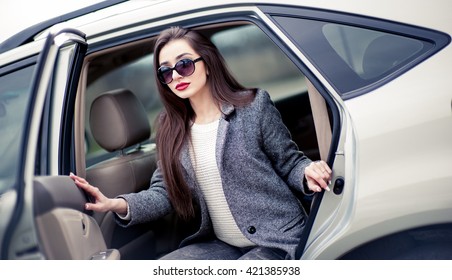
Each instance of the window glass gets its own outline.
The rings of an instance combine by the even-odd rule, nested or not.
[[[212,41],[218,48],[226,60],[228,65],[235,76],[242,84],[248,87],[257,87],[267,90],[275,101],[284,97],[291,96],[298,93],[304,92],[306,88],[304,77],[299,70],[287,57],[259,28],[254,25],[247,25],[235,28],[217,33],[212,37]]]
[[[87,96],[85,112],[86,112],[85,123],[87,162],[87,167],[99,161],[101,156],[107,153],[96,142],[92,136],[89,125],[89,111],[93,100],[104,92],[116,89],[123,88],[131,90],[141,101],[147,111],[151,126],[151,128],[162,106],[158,94],[154,79],[153,54],[147,54],[133,61],[123,64],[98,78],[87,87]]]
[[[0,76],[0,164],[0,194],[9,189],[15,182],[19,168],[19,163],[23,134],[24,123],[30,98],[30,86],[34,68],[34,65],[5,75]]]
[[[245,86],[261,88],[267,90],[279,111],[284,122],[288,128],[294,141],[303,152],[311,159],[319,159],[318,147],[306,84],[305,76],[286,55],[275,44],[265,33],[256,26],[249,24],[216,33],[211,39],[223,55],[229,67],[237,79]]]
[[[385,78],[397,72],[408,64],[431,49],[434,45],[430,41],[392,34],[387,32],[335,23],[304,19],[275,16],[274,20],[281,25],[288,35],[306,56],[342,95],[364,88]]]
[[[424,44],[417,40],[400,36],[376,31],[353,27],[336,24],[325,24],[322,29],[324,36],[332,48],[351,69],[363,79],[372,79],[380,76],[402,65],[410,58],[413,57],[421,51]]]

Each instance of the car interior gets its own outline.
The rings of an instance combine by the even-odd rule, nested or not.
[[[75,159],[77,175],[84,177],[93,185],[98,187],[107,197],[114,197],[121,194],[140,191],[147,188],[157,164],[154,136],[155,119],[162,108],[155,84],[152,61],[154,37],[150,37],[89,53],[84,62],[75,105]],[[83,206],[89,198],[67,177],[63,176],[58,179],[37,178],[35,198],[36,218],[43,251],[47,259],[156,259],[177,248],[180,240],[194,229],[195,223],[182,221],[172,214],[159,220],[123,229],[115,223],[113,213],[95,213],[85,210]],[[241,21],[232,23],[203,26],[198,28],[217,45],[232,71],[242,84],[248,87],[260,87],[268,91],[299,148],[313,161],[321,158],[309,90],[312,85],[290,59],[256,25]],[[324,102],[325,109],[318,116],[328,120],[327,130],[331,132],[330,113]],[[308,213],[312,201],[299,196]],[[57,188],[63,184],[74,186],[63,190]]]

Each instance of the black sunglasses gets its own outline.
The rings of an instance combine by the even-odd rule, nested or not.
[[[193,74],[195,70],[195,63],[202,60],[202,56],[198,58],[193,60],[189,59],[183,59],[177,62],[174,67],[162,66],[158,68],[157,72],[157,76],[161,83],[166,84],[170,84],[173,80],[173,70],[176,70],[178,74],[184,77],[185,77],[189,76]]]

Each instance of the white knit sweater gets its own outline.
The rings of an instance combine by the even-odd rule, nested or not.
[[[216,140],[219,120],[206,124],[193,124],[191,131],[191,140],[190,155],[195,172],[197,181],[203,193],[213,225],[214,230],[217,238],[228,244],[238,247],[254,246],[255,244],[246,238],[239,229],[233,217],[229,208],[223,191],[221,178],[216,161],[215,150]]]

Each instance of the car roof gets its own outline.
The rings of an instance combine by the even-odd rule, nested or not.
[[[339,1],[297,0],[225,0],[193,1],[188,4],[186,0],[144,0],[138,1],[128,0],[108,0],[43,22],[26,29],[3,42],[0,46],[0,54],[44,36],[46,30],[57,24],[65,23],[75,28],[82,28],[88,31],[88,37],[103,32],[102,28],[109,28],[113,25],[128,25],[143,19],[139,17],[125,18],[128,12],[141,9],[140,15],[146,14],[147,19],[152,18],[162,18],[167,16],[180,14],[191,11],[201,11],[208,8],[244,5],[259,5],[272,4],[321,9],[365,16],[382,18],[391,21],[397,21],[409,24],[422,26],[451,34],[452,28],[447,8],[451,3],[447,0],[439,0],[433,5],[420,1],[408,4],[405,0],[364,1],[360,0]],[[116,16],[122,20],[112,21],[100,27],[103,21]],[[427,16],[424,11],[429,11]]]
[[[34,25],[21,31],[7,39],[0,44],[0,53],[2,53],[32,41],[35,36],[45,30],[56,24],[76,18],[87,14],[92,13],[105,8],[127,1],[128,0],[108,0],[102,2],[85,7],[53,18],[47,20]]]

